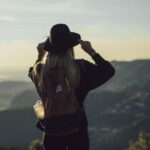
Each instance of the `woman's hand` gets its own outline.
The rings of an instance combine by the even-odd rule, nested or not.
[[[91,43],[89,41],[85,41],[78,39],[80,40],[78,40],[81,45],[81,48],[91,56],[93,57],[96,53],[94,49],[92,47]]]
[[[39,43],[37,47],[38,53],[38,59],[41,60],[44,56],[46,53],[46,51],[44,49],[45,42],[43,43]]]

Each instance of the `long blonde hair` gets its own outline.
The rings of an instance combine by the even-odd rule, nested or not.
[[[80,74],[78,66],[74,63],[74,55],[73,48],[72,48],[68,50],[67,51],[65,55],[61,56],[50,53],[48,53],[47,57],[46,55],[46,59],[44,59],[40,62],[42,65],[39,78],[38,87],[42,90],[44,86],[45,85],[44,81],[44,77],[47,76],[49,71],[54,68],[64,68],[66,73],[66,76],[69,82],[69,87],[70,85],[71,90],[76,88],[79,84],[80,78]],[[38,72],[36,72],[36,68],[38,64],[37,63],[34,67],[34,76],[38,75]],[[45,90],[46,88],[46,87],[44,88]]]

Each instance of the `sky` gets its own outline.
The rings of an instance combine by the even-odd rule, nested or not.
[[[76,32],[80,34],[83,40],[90,41],[94,49],[99,53],[106,59],[110,61],[115,60],[121,61],[122,60],[128,61],[138,59],[150,59],[150,0],[0,0],[0,65],[0,69],[28,68],[29,66],[33,65],[37,57],[37,52],[36,48],[39,43],[45,41],[46,37],[44,36],[48,36],[51,28],[54,24],[61,23],[67,24],[72,32]],[[81,49],[80,45],[75,47],[75,53],[77,58],[83,58],[92,61],[90,57]]]

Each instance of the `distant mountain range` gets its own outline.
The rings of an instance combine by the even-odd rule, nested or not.
[[[4,82],[0,82],[0,110],[3,110],[9,107],[10,104],[13,99],[14,98],[18,95],[24,91],[28,89],[29,90],[33,89],[34,87],[34,85],[32,83],[23,81],[2,81]]]
[[[150,66],[150,60],[135,60],[137,61],[125,62],[121,62],[113,61],[112,63],[116,70],[116,74],[112,79],[102,86],[90,92],[86,99],[85,104],[89,122],[89,131],[91,143],[91,150],[123,150],[128,147],[129,140],[136,140],[137,135],[141,131],[150,131]],[[27,148],[32,139],[41,138],[42,132],[35,128],[36,118],[32,107],[35,101],[39,98],[36,92],[33,84],[28,82],[2,82],[0,85],[0,105],[4,102],[3,100],[7,101],[7,110],[0,112],[0,118],[1,122],[0,127],[0,145],[11,145],[15,147]],[[10,91],[10,97],[8,91]],[[14,134],[16,138],[14,138]]]
[[[150,66],[150,60],[148,59],[146,60],[137,60],[126,62],[127,61],[123,61],[117,62],[119,61],[113,61],[112,64],[115,68],[116,69],[116,73],[114,77],[108,82],[103,86],[98,89],[101,90],[107,90],[120,91],[126,89],[131,88],[130,91],[131,90],[133,85],[135,89],[136,88],[142,88],[140,89],[147,87],[145,86],[150,87],[150,69],[149,64]]]

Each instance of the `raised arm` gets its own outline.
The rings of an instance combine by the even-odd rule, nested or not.
[[[44,44],[46,43],[39,43],[37,47],[38,54],[38,58],[37,59],[33,66],[32,65],[29,69],[28,75],[31,79],[33,82],[33,69],[36,64],[42,60],[46,53],[46,51],[44,49]]]
[[[90,55],[95,62],[95,64],[92,63],[86,60],[84,60],[84,62],[86,73],[86,80],[87,78],[86,85],[87,89],[90,90],[94,89],[105,83],[107,81],[115,74],[115,70],[113,66],[111,65],[112,64],[100,56],[101,55],[97,53],[92,47],[90,42],[86,41],[84,41],[80,40],[81,48]]]

